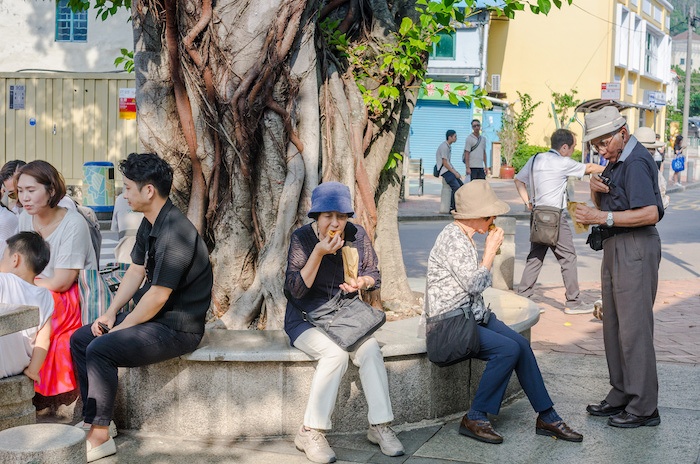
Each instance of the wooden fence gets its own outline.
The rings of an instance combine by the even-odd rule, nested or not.
[[[0,165],[11,159],[21,159],[28,162],[37,159],[43,159],[53,164],[63,175],[68,185],[80,185],[82,181],[82,165],[88,161],[110,161],[115,165],[129,153],[138,151],[136,119],[119,119],[119,90],[123,88],[135,88],[134,74],[89,73],[0,73]],[[16,91],[19,85],[20,94],[11,99],[10,90],[13,86]],[[22,109],[21,94],[24,85],[24,100]]]

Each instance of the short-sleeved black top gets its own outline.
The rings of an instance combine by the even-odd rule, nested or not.
[[[169,298],[163,307],[151,320],[166,325],[174,330],[192,333],[203,333],[207,311],[210,305],[213,282],[212,270],[206,245],[194,226],[168,198],[153,224],[144,218],[138,230],[134,247],[131,254],[132,261],[138,265],[146,265],[146,282],[133,297],[136,304],[152,285],[167,287],[173,290]]]
[[[601,194],[601,211],[624,211],[652,205],[657,205],[660,221],[664,213],[663,204],[658,183],[658,168],[647,150],[632,136],[625,147],[618,162],[614,164],[608,164],[603,174],[611,179],[612,183],[609,194]]]

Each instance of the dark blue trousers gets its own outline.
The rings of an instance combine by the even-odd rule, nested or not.
[[[452,191],[451,194],[450,210],[455,210],[455,194],[458,189],[464,184],[460,179],[457,179],[455,175],[451,171],[446,171],[442,176],[447,184],[449,185]]]
[[[480,337],[480,352],[477,358],[488,362],[487,363],[470,409],[496,415],[499,411],[511,374],[515,370],[518,379],[533,408],[537,412],[542,412],[552,407],[553,403],[547,391],[533,352],[528,341],[523,336],[511,329],[492,314],[486,326],[479,325],[477,329]]]
[[[146,322],[127,329],[95,337],[91,331],[91,325],[85,325],[72,334],[70,344],[76,378],[78,382],[83,403],[83,416],[86,423],[107,427],[112,419],[118,383],[118,367],[139,367],[163,361],[194,351],[201,340],[203,334],[199,334],[176,331],[163,324],[156,322]],[[115,326],[122,322],[127,313],[122,313],[117,316]]]

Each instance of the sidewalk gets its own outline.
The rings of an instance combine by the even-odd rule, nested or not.
[[[660,386],[659,409],[662,421],[660,426],[626,430],[607,427],[605,418],[591,417],[585,411],[586,404],[601,401],[609,389],[602,337],[602,324],[589,314],[568,316],[561,309],[562,285],[539,286],[533,299],[544,311],[532,331],[532,341],[542,373],[557,410],[570,426],[584,434],[584,443],[569,443],[535,435],[534,425],[536,417],[524,395],[503,407],[498,417],[492,417],[494,426],[506,438],[502,445],[488,445],[457,434],[460,417],[395,427],[406,449],[406,456],[387,458],[361,434],[329,435],[329,442],[336,452],[339,463],[447,464],[462,463],[561,463],[592,464],[613,462],[641,464],[648,463],[700,463],[700,398],[697,393],[700,382],[700,279],[660,282],[655,307],[655,341]],[[197,441],[168,435],[168,424],[163,424],[162,434],[154,435],[125,431],[116,438],[118,455],[97,461],[101,464],[127,463],[178,464],[207,463],[268,464],[300,464],[309,462],[294,446],[292,436],[258,441],[247,440],[243,437],[232,437],[228,440]],[[439,194],[429,194],[430,189],[436,190],[438,179],[426,179],[426,195],[419,197],[411,196],[399,206],[399,218],[417,220],[451,220],[451,215],[439,215]],[[527,218],[512,181],[489,180],[498,196],[511,205],[511,211],[521,218]],[[591,301],[599,297],[599,283],[580,283],[584,298]],[[588,187],[582,182],[576,187],[576,197],[582,201],[587,198]],[[264,409],[265,404],[250,406]]]

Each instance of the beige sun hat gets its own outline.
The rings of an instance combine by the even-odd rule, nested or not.
[[[656,140],[656,135],[652,128],[646,127],[640,127],[635,131],[634,136],[640,144],[641,143],[645,148],[652,149],[662,147],[664,144],[661,142]]]
[[[607,106],[598,111],[587,114],[585,118],[586,131],[583,137],[583,142],[587,142],[602,136],[615,132],[626,124],[626,120],[614,106]]]
[[[473,180],[459,188],[455,194],[455,201],[456,211],[452,212],[454,219],[472,219],[503,215],[511,210],[508,204],[500,200],[492,189],[487,181],[483,180]]]

